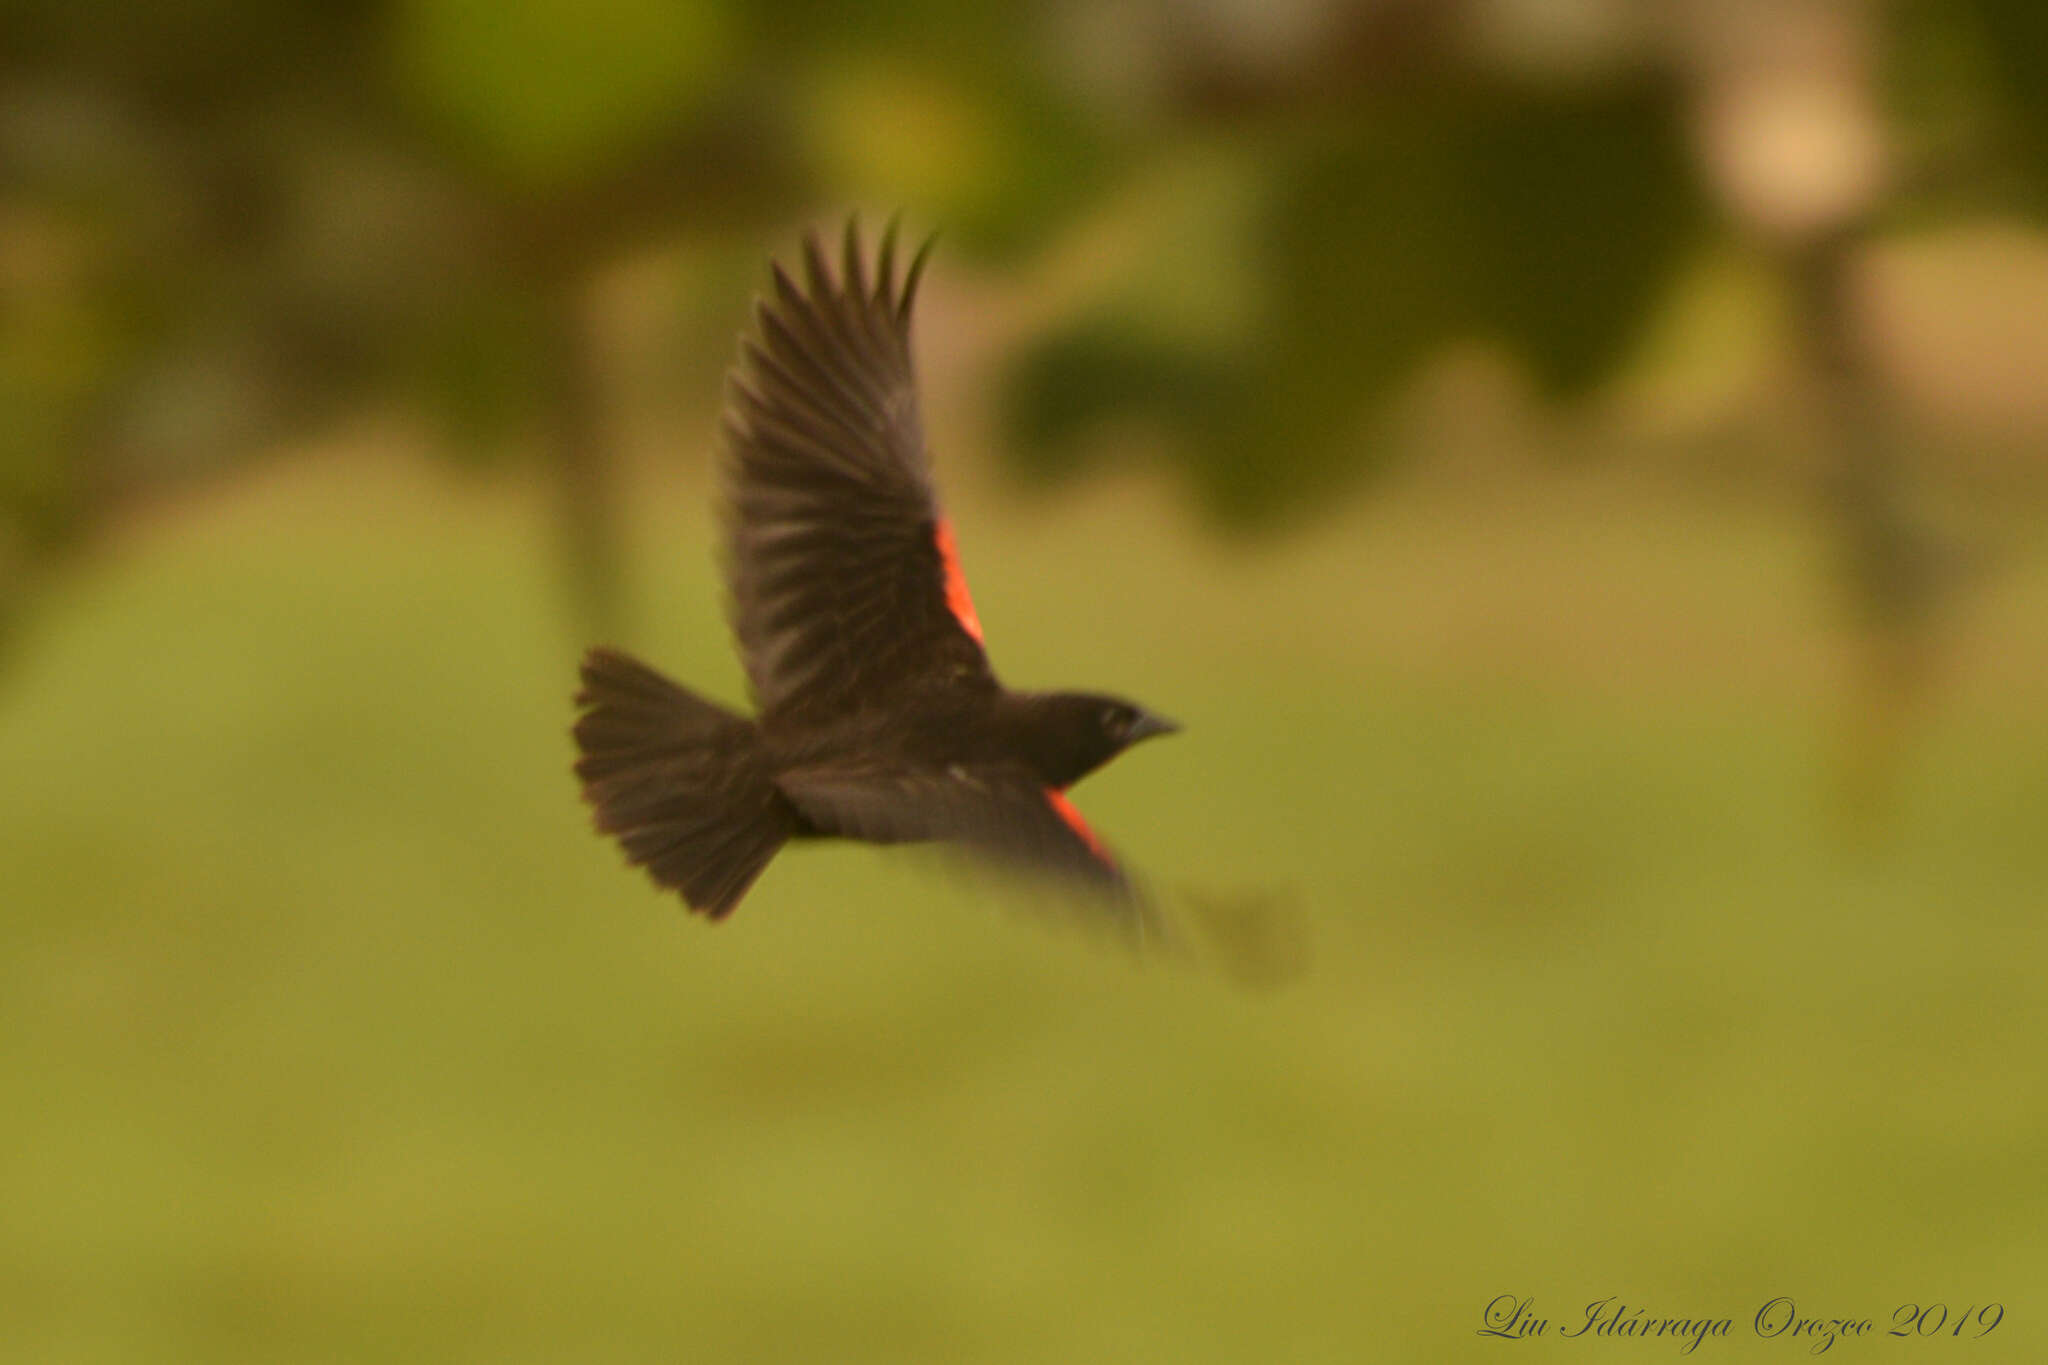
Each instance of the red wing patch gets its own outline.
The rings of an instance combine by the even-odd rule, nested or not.
[[[1063,794],[1056,790],[1048,788],[1045,793],[1049,804],[1062,821],[1072,828],[1094,854],[1105,863],[1114,866],[1115,862],[1106,847],[1085,821],[1079,812]]]
[[[965,631],[978,643],[982,642],[983,634],[959,560],[956,543],[949,521],[941,518],[936,524],[934,538],[943,566],[946,605]],[[1068,821],[1074,824],[1078,816]]]

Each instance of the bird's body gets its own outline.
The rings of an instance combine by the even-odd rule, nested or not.
[[[753,721],[703,700],[621,652],[597,648],[584,659],[576,769],[600,830],[618,837],[630,859],[714,919],[728,913],[786,840],[844,836],[879,843],[943,840],[1096,893],[1136,930],[1148,921],[1123,871],[1062,795],[1066,788],[1137,740],[1176,728],[1121,699],[1090,693],[1008,691],[991,670],[952,536],[933,490],[909,356],[909,319],[924,252],[896,285],[893,229],[884,237],[872,284],[852,225],[836,279],[814,237],[807,242],[804,286],[776,267],[774,296],[758,305],[759,340],[745,340],[726,409],[727,572],[733,626],[760,714]]]

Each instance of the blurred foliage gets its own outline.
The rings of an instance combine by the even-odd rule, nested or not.
[[[2020,168],[2032,178],[2037,191],[2048,196],[2048,8],[2022,0],[1966,0],[1956,10],[1975,19],[1980,28],[1988,69],[1996,77],[1995,96],[2010,132]]]
[[[1672,92],[1658,84],[1634,83],[1587,92],[1488,88],[1435,92],[1357,117],[1317,118],[1307,127],[1232,150],[1222,171],[1258,206],[1193,252],[1163,245],[1189,234],[1185,195],[1157,232],[1168,266],[1024,352],[1006,399],[1018,451],[1040,474],[1066,473],[1088,425],[1139,411],[1167,427],[1216,515],[1253,520],[1292,510],[1344,479],[1382,448],[1360,438],[1362,420],[1435,349],[1460,336],[1494,336],[1524,358],[1546,394],[1578,398],[1613,371],[1709,225],[1707,206],[1695,185]],[[1184,297],[1204,290],[1203,272],[1247,272],[1258,315],[1218,328]]]
[[[580,177],[623,158],[676,122],[693,117],[716,92],[718,72],[731,58],[730,15],[714,0],[407,0],[395,10],[395,62],[404,90],[483,166],[517,182],[541,184]]]
[[[469,459],[539,448],[563,476],[572,555],[596,556],[610,493],[603,387],[555,375],[590,366],[576,298],[606,266],[633,253],[744,235],[757,257],[797,218],[854,203],[906,210],[971,260],[1019,262],[1148,194],[1153,230],[1117,280],[1019,348],[994,394],[1016,469],[1042,480],[1080,471],[1110,446],[1098,433],[1147,428],[1218,519],[1276,524],[1386,458],[1374,415],[1446,343],[1478,338],[1516,359],[1541,395],[1566,404],[1598,391],[1630,354],[1689,259],[1719,229],[1686,115],[1704,40],[1622,4],[1592,40],[1526,6],[1400,0],[1284,6],[1121,0],[1094,6],[702,0],[125,1],[97,6],[18,0],[0,17],[0,313],[0,525],[33,555],[73,540],[124,496],[224,469],[366,406],[404,402],[437,419],[449,451]],[[2029,0],[1901,5],[1867,21],[1911,90],[1902,142],[1983,183],[2048,167],[2048,22]],[[728,347],[731,319],[695,344]]]

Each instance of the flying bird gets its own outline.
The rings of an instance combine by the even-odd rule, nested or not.
[[[1065,796],[1065,790],[1133,744],[1179,727],[1114,695],[1007,690],[993,672],[948,521],[938,505],[921,419],[909,342],[913,303],[932,242],[919,249],[898,281],[895,223],[886,230],[870,272],[856,223],[849,221],[836,273],[814,233],[806,238],[801,285],[778,264],[727,383],[722,470],[729,616],[758,712],[750,719],[703,699],[621,651],[595,647],[582,661],[575,770],[599,831],[616,838],[630,861],[712,920],[729,914],[780,848],[791,839],[838,837],[883,844],[939,840],[1066,887],[1139,940],[1158,935],[1160,924],[1113,855]]]

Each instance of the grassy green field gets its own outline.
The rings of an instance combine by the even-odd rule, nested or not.
[[[1989,1362],[2048,1357],[2048,575],[2017,569],[1975,606],[1886,842],[1853,854],[1831,836],[1826,778],[1836,682],[1817,554],[1795,512],[1564,482],[1508,491],[1396,490],[1286,546],[1251,554],[1205,543],[1143,485],[1031,510],[969,496],[955,512],[996,663],[1013,683],[1108,686],[1188,722],[1083,786],[1076,799],[1135,867],[1169,889],[1278,891],[1309,926],[1309,971],[1288,990],[1254,994],[1029,924],[918,854],[820,846],[785,854],[727,925],[689,920],[589,832],[566,767],[576,653],[538,499],[409,469],[312,461],[133,526],[61,584],[22,638],[0,701],[0,1359],[10,1362],[1411,1361],[1682,1358],[1673,1340],[1558,1339],[1594,1299],[1734,1324],[1692,1359],[1792,1360],[1810,1345],[1753,1333],[1767,1299],[1876,1325],[1828,1358]],[[699,488],[646,484],[634,520],[633,647],[716,695],[741,695],[718,606]],[[1985,1340],[1884,1338],[1900,1304],[2006,1305]],[[1553,1326],[1540,1345],[1481,1338],[1482,1309],[1498,1295],[1529,1296]]]

